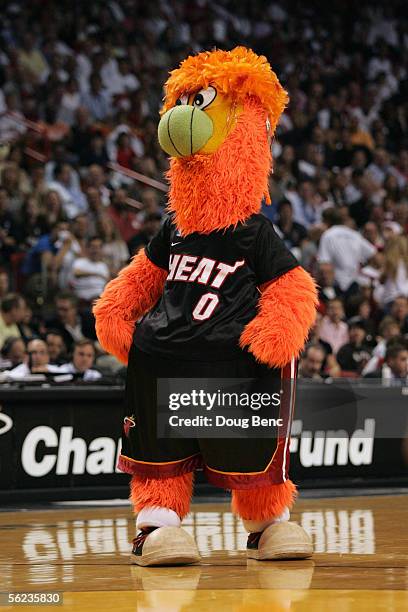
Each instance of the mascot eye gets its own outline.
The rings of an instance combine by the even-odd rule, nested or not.
[[[215,98],[217,94],[216,88],[210,86],[206,89],[200,90],[195,96],[193,102],[193,106],[203,109],[209,106]]]
[[[178,105],[187,105],[188,103],[188,96],[187,94],[183,94],[177,99],[175,104]]]

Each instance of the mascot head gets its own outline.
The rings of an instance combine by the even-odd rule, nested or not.
[[[268,179],[271,169],[270,143],[280,116],[289,98],[266,59],[243,47],[238,47],[229,52],[218,50],[200,53],[183,61],[178,69],[172,71],[165,87],[165,99],[158,131],[160,146],[172,157],[168,177],[170,181],[169,210],[175,214],[176,225],[183,235],[194,232],[207,233],[236,225],[260,210],[262,198],[268,196]]]

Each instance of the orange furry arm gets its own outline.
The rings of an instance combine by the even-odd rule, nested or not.
[[[276,280],[266,285],[259,300],[259,311],[255,318],[247,324],[241,335],[240,344],[242,348],[248,346],[249,351],[261,362],[273,367],[282,367],[289,362],[293,357],[297,357],[303,348],[310,329],[314,322],[316,315],[316,307],[318,303],[316,284],[313,279],[304,269],[299,266],[283,275]]]
[[[118,276],[107,284],[101,296],[95,303],[93,310],[96,320],[96,331],[99,342],[106,351],[112,354],[126,365],[136,320],[151,309],[161,295],[168,272],[150,262],[143,249],[133,258],[130,264],[119,272]]]

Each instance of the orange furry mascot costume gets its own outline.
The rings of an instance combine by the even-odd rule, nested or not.
[[[288,475],[290,421],[283,438],[258,440],[156,440],[156,380],[161,377],[256,377],[266,369],[292,379],[289,410],[293,411],[295,363],[314,320],[317,300],[315,285],[275,233],[273,226],[260,212],[262,197],[268,197],[268,179],[271,169],[270,142],[288,97],[266,59],[241,46],[229,52],[217,50],[189,57],[169,76],[158,134],[161,146],[170,156],[168,217],[158,235],[109,283],[94,308],[98,338],[102,346],[128,366],[123,446],[118,467],[132,475],[131,496],[140,532],[133,542],[132,561],[140,565],[191,563],[199,559],[194,541],[181,527],[181,520],[188,513],[195,469],[202,468],[211,483],[232,490],[232,506],[249,532],[248,556],[257,559],[305,558],[313,554],[310,539],[300,526],[288,521],[296,490]]]

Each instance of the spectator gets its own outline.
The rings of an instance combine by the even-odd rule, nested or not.
[[[382,250],[384,246],[384,241],[379,230],[378,226],[373,222],[367,222],[364,227],[363,231],[363,235],[365,239],[375,246],[377,250]]]
[[[58,294],[56,298],[56,309],[57,317],[53,318],[48,321],[46,326],[48,330],[52,329],[58,330],[62,335],[64,339],[64,343],[68,352],[72,352],[74,342],[87,338],[96,339],[95,326],[95,322],[93,317],[89,311],[85,310],[80,313],[78,311],[78,299],[71,293],[66,291]]]
[[[397,322],[391,316],[387,316],[380,322],[379,331],[380,336],[377,343],[372,352],[372,357],[363,369],[361,374],[364,376],[369,373],[371,373],[380,368],[384,361],[388,341],[399,336],[400,332],[400,328]]]
[[[327,307],[327,313],[324,317],[320,326],[319,333],[319,339],[328,343],[331,347],[334,355],[336,355],[341,346],[345,345],[349,340],[349,336],[347,324],[343,321],[344,317],[344,307],[341,299],[336,298],[329,301]]]
[[[101,294],[110,277],[109,269],[102,256],[102,239],[97,236],[88,239],[87,251],[87,255],[83,257],[76,259],[71,270],[70,281],[74,294],[81,300],[89,304]]]
[[[81,98],[77,83],[75,79],[71,77],[68,80],[65,85],[64,92],[62,96],[56,118],[56,120],[71,126],[75,123],[75,117],[79,107],[80,107]]]
[[[55,269],[55,257],[60,250],[68,234],[68,224],[64,222],[59,222],[50,228],[49,232],[40,237],[38,240],[28,252],[24,258],[21,270],[23,274],[29,277],[47,272],[52,274]]]
[[[403,335],[408,333],[408,298],[404,296],[397,296],[392,304],[390,311],[391,316],[395,319],[400,326],[400,333]]]
[[[24,201],[21,212],[21,221],[18,228],[19,242],[20,248],[31,248],[41,236],[47,233],[48,227],[42,214],[36,198],[29,195]]]
[[[110,203],[111,199],[111,191],[107,184],[107,178],[104,170],[101,165],[94,163],[89,167],[87,172],[85,176],[85,180],[88,187],[92,187],[98,190],[101,203],[104,207],[108,207]]]
[[[52,330],[46,331],[45,340],[47,345],[49,356],[49,360],[50,364],[59,366],[67,362],[66,355],[67,350],[66,348],[63,335],[62,333],[56,330]]]
[[[108,210],[108,213],[119,231],[123,240],[127,243],[141,230],[141,224],[136,214],[129,206],[127,200],[127,194],[125,189],[118,189],[113,192],[111,205]]]
[[[306,179],[300,183],[299,187],[298,194],[294,194],[287,191],[286,196],[291,203],[293,208],[293,217],[296,222],[307,228],[320,221],[322,209],[322,202],[321,198],[317,192],[312,180]]]
[[[341,295],[341,291],[335,281],[335,274],[333,265],[329,263],[320,266],[318,272],[318,276],[319,298],[321,303],[326,304],[331,300]]]
[[[58,192],[52,189],[47,189],[42,197],[42,201],[39,202],[44,224],[52,228],[55,224],[67,221],[67,218],[63,210],[62,199]]]
[[[382,368],[366,375],[365,378],[380,378],[383,382],[395,381],[399,381],[403,384],[407,382],[408,374],[408,348],[402,344],[396,343],[392,343],[387,348],[385,358],[385,362],[382,367]]]
[[[86,166],[86,157],[90,149],[91,140],[94,134],[91,117],[88,109],[83,106],[79,106],[75,114],[75,121],[70,131],[69,140],[69,148],[72,153],[81,166]]]
[[[303,241],[307,236],[306,228],[302,225],[293,220],[293,214],[292,205],[288,199],[282,199],[278,205],[278,219],[276,224],[282,238],[290,250],[294,247],[300,247]]]
[[[342,346],[337,353],[337,360],[344,373],[349,373],[360,374],[370,358],[371,354],[371,350],[366,341],[366,327],[362,318],[355,317],[349,320],[349,342]]]
[[[372,349],[376,344],[375,337],[377,328],[377,324],[375,320],[376,316],[378,316],[375,305],[369,297],[365,297],[361,294],[352,297],[348,301],[348,311],[349,317],[361,319],[366,333],[365,341]]]
[[[1,300],[0,307],[0,349],[2,348],[7,338],[11,336],[21,338],[21,333],[18,324],[22,322],[25,314],[25,301],[19,294],[10,293]]]
[[[322,348],[325,354],[325,358],[323,363],[322,370],[327,375],[334,377],[340,376],[341,369],[334,355],[330,344],[320,338],[320,329],[323,318],[322,314],[317,310],[315,323],[309,333],[308,345],[317,345]]]
[[[287,145],[283,147],[281,155],[278,157],[275,168],[275,175],[278,176],[281,184],[284,189],[288,188],[289,184],[293,184],[296,183],[296,152],[294,146]]]
[[[408,298],[408,238],[405,236],[395,236],[387,241],[385,246],[382,273],[381,279],[374,292],[374,298],[387,312],[390,308],[394,300],[400,296]]]
[[[24,342],[21,338],[15,337],[9,337],[5,341],[1,350],[1,356],[0,369],[9,369],[14,368],[22,363],[23,363],[24,357],[26,353],[26,346]]]
[[[318,254],[318,258],[320,265],[331,264],[334,268],[335,279],[340,291],[344,294],[349,294],[358,290],[358,285],[357,281],[360,269],[360,265],[365,263],[376,254],[376,248],[366,240],[357,232],[344,224],[338,211],[332,207],[323,211],[323,219],[328,228],[321,237]]]
[[[117,272],[129,261],[129,250],[127,245],[121,238],[118,229],[108,215],[104,215],[101,219],[97,226],[98,232],[101,237],[103,242],[102,251],[103,259],[108,265],[111,277],[116,276]]]
[[[146,216],[150,214],[162,214],[159,204],[159,199],[157,191],[151,188],[145,188],[141,193],[141,201],[143,205],[143,214]]]
[[[13,142],[24,136],[27,130],[26,126],[24,124],[24,117],[19,108],[19,103],[17,95],[11,92],[4,96],[5,100],[4,109],[0,117],[0,132],[5,142]]]
[[[85,196],[78,186],[77,181],[70,165],[66,163],[61,164],[56,164],[54,170],[54,180],[50,181],[48,185],[49,189],[57,191],[62,201],[63,210],[67,217],[71,219],[87,209],[87,204]]]
[[[95,164],[96,165],[104,167],[109,162],[109,158],[103,136],[100,132],[96,132],[91,137],[88,145],[81,150],[80,155],[80,162],[81,166],[88,167]]]
[[[87,215],[81,214],[76,217],[70,224],[70,229],[59,232],[57,246],[58,250],[53,260],[53,270],[56,280],[58,277],[58,286],[62,289],[67,288],[69,281],[70,274],[73,264],[76,259],[85,255],[87,236],[89,224]]]
[[[27,359],[21,364],[11,370],[3,373],[7,379],[14,380],[21,380],[32,374],[52,373],[56,373],[60,372],[60,367],[49,364],[49,357],[47,345],[43,340],[37,339],[32,339],[27,346]]]
[[[25,343],[32,339],[36,336],[38,336],[38,330],[36,325],[33,321],[33,313],[32,309],[27,302],[24,302],[24,311],[22,319],[18,325],[20,332],[21,336]]]
[[[0,187],[0,262],[9,263],[11,255],[15,252],[18,241],[18,229],[14,218],[10,211],[10,203],[8,194],[6,190]]]
[[[408,148],[400,151],[398,158],[398,161],[396,167],[396,174],[398,182],[401,186],[406,186],[408,179]]]
[[[317,344],[313,344],[307,346],[300,360],[299,369],[299,377],[311,379],[318,381],[323,381],[323,365],[325,358],[325,353],[323,348]]]
[[[142,225],[141,231],[130,240],[128,244],[130,252],[132,256],[136,254],[139,250],[147,245],[155,234],[158,232],[160,227],[162,218],[159,213],[151,213],[146,216],[144,221]]]
[[[45,170],[44,166],[40,163],[36,164],[33,164],[31,171],[31,187],[30,191],[28,195],[32,196],[37,202],[39,206],[42,199],[47,192],[47,188],[45,178]]]
[[[48,68],[46,60],[41,52],[35,45],[35,40],[33,34],[27,31],[23,38],[23,43],[18,54],[18,60],[26,79],[30,82],[36,85],[43,81]]]
[[[113,109],[111,103],[111,98],[107,90],[103,88],[102,79],[98,73],[93,73],[90,78],[90,90],[82,95],[81,103],[88,111],[94,120],[99,121],[107,121],[112,113]]]
[[[10,286],[8,273],[5,271],[0,270],[0,300],[4,298],[10,291]]]
[[[112,355],[103,352],[103,353],[98,356],[95,361],[96,368],[101,372],[103,376],[116,376],[120,372],[126,371],[126,367],[124,368],[123,364],[119,361]],[[98,346],[98,353],[102,348]]]
[[[91,186],[86,189],[86,194],[88,205],[88,216],[87,214],[89,232],[91,235],[96,233],[98,225],[101,221],[104,215],[104,208],[100,194],[97,188]]]
[[[117,70],[115,70],[113,77],[108,80],[107,85],[108,90],[111,95],[122,95],[136,90],[140,87],[140,83],[136,76],[131,73],[129,62],[127,58],[123,57],[118,60],[117,65]]]
[[[20,212],[22,204],[30,189],[29,180],[25,171],[19,167],[18,162],[14,161],[13,157],[18,156],[20,152],[18,147],[10,150],[9,160],[5,165],[1,173],[1,184],[7,193],[8,199],[8,210],[13,216]],[[2,135],[2,139],[6,136]],[[19,163],[21,164],[21,159]]]
[[[61,371],[74,374],[78,377],[80,377],[85,381],[95,381],[101,378],[102,374],[93,367],[95,359],[95,350],[93,342],[85,339],[75,343],[71,362],[62,366]]]
[[[136,157],[135,151],[133,150],[129,136],[126,132],[123,132],[118,135],[116,146],[117,144],[116,160],[118,164],[126,168],[132,169],[133,163]]]

